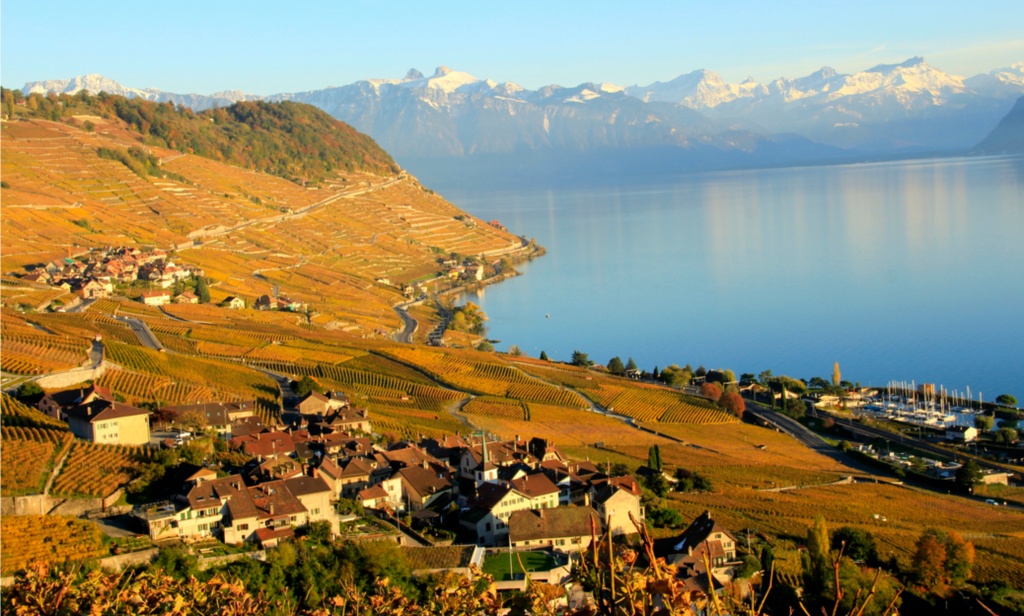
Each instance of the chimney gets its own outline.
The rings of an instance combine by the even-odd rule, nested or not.
[[[275,507],[273,503],[272,502],[269,506],[269,511],[270,515],[274,515],[275,511]]]

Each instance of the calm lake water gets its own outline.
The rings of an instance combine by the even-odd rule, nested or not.
[[[895,380],[939,383],[990,400],[1002,392],[1024,397],[1024,157],[950,159],[694,174],[654,183],[548,190],[491,191],[440,187],[450,201],[486,220],[496,219],[547,247],[549,254],[520,268],[524,275],[471,296],[489,315],[489,335],[536,357],[544,349],[552,359],[567,360],[576,348],[600,364],[617,355],[647,369],[672,363],[756,373],[767,368],[795,377],[830,376],[833,362],[839,361],[844,379],[878,385]]]

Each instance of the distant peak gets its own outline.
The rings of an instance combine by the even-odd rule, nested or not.
[[[434,75],[434,77],[441,77],[446,75],[452,72],[450,68],[442,65],[436,68]]]
[[[412,67],[406,74],[404,79],[407,81],[411,80],[422,79],[424,78],[424,75],[418,70]]]
[[[915,56],[901,63],[888,65],[882,64],[875,66],[864,72],[882,73],[891,71],[900,68],[910,68],[925,64],[924,58],[919,56]]]

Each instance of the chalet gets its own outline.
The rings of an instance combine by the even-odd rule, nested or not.
[[[476,535],[478,545],[499,545],[508,535],[508,521],[513,512],[521,510],[557,508],[559,504],[559,490],[542,472],[525,478],[514,480],[506,484],[496,483],[484,483],[477,487],[477,496],[460,518],[460,525]]]
[[[95,278],[90,278],[77,289],[77,293],[84,299],[96,299],[109,297],[113,292],[113,286],[109,282],[104,283]]]
[[[174,302],[178,304],[199,304],[199,297],[191,291],[187,290],[179,294],[176,298],[175,296]]]
[[[617,477],[609,480],[598,488],[592,488],[590,497],[592,504],[599,514],[606,528],[610,528],[613,535],[631,534],[639,531],[631,519],[630,515],[642,524],[645,518],[645,511],[641,503],[641,491],[639,485],[633,477]]]
[[[684,576],[695,577],[706,576],[704,560],[706,554],[711,565],[711,572],[718,584],[726,584],[732,581],[733,568],[737,563],[737,541],[735,536],[712,520],[709,512],[705,511],[684,531],[672,548],[673,553],[666,560],[671,564],[676,565]]]
[[[92,385],[90,387],[48,392],[41,397],[36,404],[37,409],[49,416],[62,421],[67,421],[67,411],[76,405],[88,403],[98,399],[113,400],[114,396],[109,389]]]
[[[593,537],[601,534],[602,525],[600,515],[591,507],[561,507],[554,509],[522,510],[513,512],[509,519],[509,539],[513,549],[542,547],[548,547],[560,551],[573,553],[589,547]]]
[[[311,418],[327,416],[331,411],[336,411],[348,407],[349,403],[349,399],[344,393],[338,392],[328,392],[326,395],[315,391],[311,391],[301,399],[297,406],[298,411],[303,415]],[[336,416],[330,419],[332,420],[343,419]]]
[[[66,415],[70,430],[77,438],[103,444],[126,445],[147,445],[150,439],[149,411],[118,402],[97,398],[87,402],[81,403],[67,410]]]
[[[418,466],[409,466],[397,471],[396,476],[400,479],[402,488],[402,497],[407,505],[409,511],[417,511],[429,507],[437,501],[451,498],[454,494],[451,479],[446,474]]]
[[[483,264],[473,263],[465,266],[465,277],[471,280],[482,281],[484,276],[484,268]]]
[[[371,477],[379,465],[375,460],[359,457],[354,457],[339,464],[340,473],[336,478],[335,486],[337,490],[336,494],[344,498],[354,498],[358,492],[372,485]]]
[[[225,306],[230,309],[245,309],[245,300],[240,297],[236,296],[230,296],[223,300],[221,305]]]
[[[294,301],[282,296],[280,297],[274,297],[267,295],[261,295],[255,302],[254,307],[258,310],[265,310],[296,311],[300,310],[302,306],[301,302]]]
[[[142,293],[140,299],[143,304],[150,306],[161,306],[170,303],[171,295],[168,291],[148,291]]]
[[[401,507],[403,500],[401,477],[395,476],[380,483],[361,490],[356,497],[366,508],[375,509],[396,509]]]

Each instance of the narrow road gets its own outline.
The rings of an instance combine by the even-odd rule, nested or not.
[[[143,345],[154,350],[163,351],[164,347],[145,323],[141,320],[126,316],[116,315],[114,318],[123,322],[131,328]]]
[[[408,314],[407,308],[419,302],[418,301],[395,305],[393,308],[398,315],[402,319],[403,325],[403,329],[393,335],[393,339],[398,342],[403,343],[412,343],[414,334],[418,326],[418,321]]]

